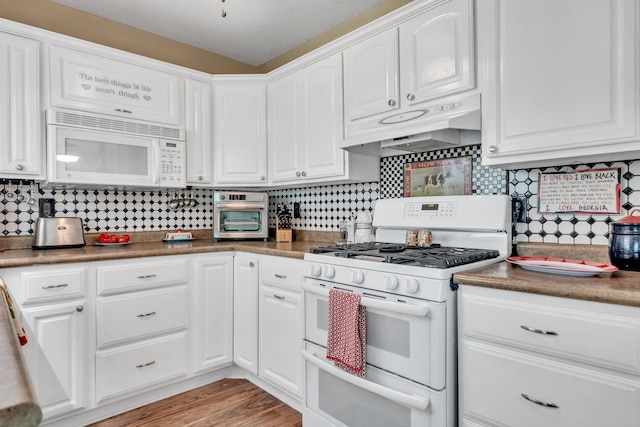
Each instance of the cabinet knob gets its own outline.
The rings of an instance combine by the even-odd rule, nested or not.
[[[303,178],[304,177],[306,176],[306,172],[304,170],[302,173]]]
[[[296,171],[296,177],[300,177],[301,175],[302,174],[298,171],[297,173]]]
[[[82,312],[84,309],[85,308],[81,305],[80,305],[76,307],[76,311],[78,312]]]
[[[408,100],[411,101],[415,100],[415,95],[413,94],[408,94],[407,97]]]
[[[19,164],[15,166],[16,170],[21,171],[24,169],[23,165]]]
[[[388,105],[390,106],[394,106],[396,105],[396,101],[391,99],[388,101]]]
[[[497,146],[493,145],[489,145],[491,146],[488,146],[487,151],[490,153],[496,153],[498,151]]]
[[[255,265],[255,263],[251,261],[250,263],[249,261],[249,266],[252,267],[256,266]]]
[[[265,181],[266,176],[265,178],[265,176],[261,176],[260,179],[261,181]]]
[[[197,179],[198,181],[202,181],[203,180],[203,176],[198,176]]]
[[[124,109],[118,108],[114,110],[117,112],[125,113],[129,114],[132,114],[132,111]]]

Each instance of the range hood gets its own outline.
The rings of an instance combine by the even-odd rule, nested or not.
[[[350,130],[354,136],[346,139],[342,148],[355,152],[382,157],[412,153],[416,153],[467,145],[479,144],[481,140],[480,131],[481,127],[480,94],[467,97],[447,100],[402,112],[380,119],[379,117],[362,119],[356,126],[352,126]]]

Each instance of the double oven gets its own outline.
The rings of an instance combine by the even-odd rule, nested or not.
[[[506,258],[511,244],[510,198],[505,195],[482,196],[451,196],[379,200],[375,212],[376,241],[370,242],[312,248],[305,256],[303,291],[304,295],[304,317],[305,403],[303,410],[304,427],[404,427],[457,426],[456,294],[452,279],[453,273],[494,263]],[[331,288],[361,295],[361,304],[367,308],[365,378],[359,378],[339,368],[325,358],[329,320],[328,299]],[[432,247],[406,246],[406,234],[422,228],[432,232]]]

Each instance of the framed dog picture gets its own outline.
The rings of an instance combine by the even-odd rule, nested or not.
[[[429,196],[456,195],[468,195],[472,194],[471,180],[472,160],[470,156],[456,158],[418,162],[406,163],[404,166],[404,197]]]

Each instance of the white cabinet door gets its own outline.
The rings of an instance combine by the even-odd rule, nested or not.
[[[298,129],[302,120],[300,106],[300,73],[293,73],[270,83],[268,87],[268,94],[269,136],[268,140],[269,170],[271,182],[291,181],[301,179],[302,162],[302,145],[299,139]]]
[[[56,46],[49,46],[50,72],[50,98],[53,106],[106,114],[123,118],[157,122],[165,125],[184,126],[184,83],[183,78],[146,67],[105,57]]]
[[[233,330],[234,342],[233,346],[234,362],[239,366],[258,376],[258,281],[259,265],[257,257],[244,254],[237,254],[234,258],[234,273]]]
[[[482,100],[483,124],[483,164],[515,168],[561,165],[575,162],[635,159],[640,156],[640,97],[638,85],[638,36],[640,9],[638,2],[621,0],[604,1],[592,0],[569,0],[561,2],[546,0],[535,2],[492,0],[478,3],[478,40],[479,58],[486,62],[479,70],[485,87]]]
[[[233,359],[233,327],[234,263],[232,255],[211,255],[195,261],[195,311],[194,315],[195,359],[195,373],[217,368],[232,363]]]
[[[296,292],[282,288],[272,286],[261,283],[259,310],[260,314],[259,355],[259,369],[260,377],[267,380],[298,398],[302,398],[302,380],[303,364],[301,355],[302,347],[301,327],[302,321],[300,291]]]
[[[77,300],[73,302],[62,303],[26,309],[22,313],[29,343],[22,348],[28,368],[29,374],[45,419],[82,408],[87,404],[85,400],[87,391],[83,388],[85,363],[85,340],[89,331],[87,327],[89,313],[84,312],[84,300]]]
[[[266,184],[267,180],[266,133],[266,88],[264,84],[243,83],[229,84],[218,83],[214,85],[214,139],[215,183],[220,184]]]
[[[335,54],[301,69],[301,76],[302,120],[300,130],[300,139],[303,145],[303,163],[304,167],[301,173],[304,178],[311,179],[344,175],[345,165],[344,151],[340,148],[343,133],[342,88],[342,58],[340,54]]]
[[[211,122],[212,112],[211,84],[208,82],[186,79],[186,133],[187,167],[186,178],[189,185],[201,187],[213,186],[213,138]]]
[[[474,44],[473,2],[469,0],[452,0],[447,3],[417,16],[401,24],[400,29],[400,50],[401,96],[408,105],[414,105],[447,95],[470,89],[475,87],[475,76],[473,64]]]
[[[398,32],[398,28],[391,28],[347,48],[343,51],[344,71],[344,95],[345,119],[348,121],[376,114],[392,111],[400,107],[399,97]]]
[[[39,43],[37,41],[7,34],[0,33],[0,177],[7,178],[39,179],[44,178],[42,133],[40,107]]]

